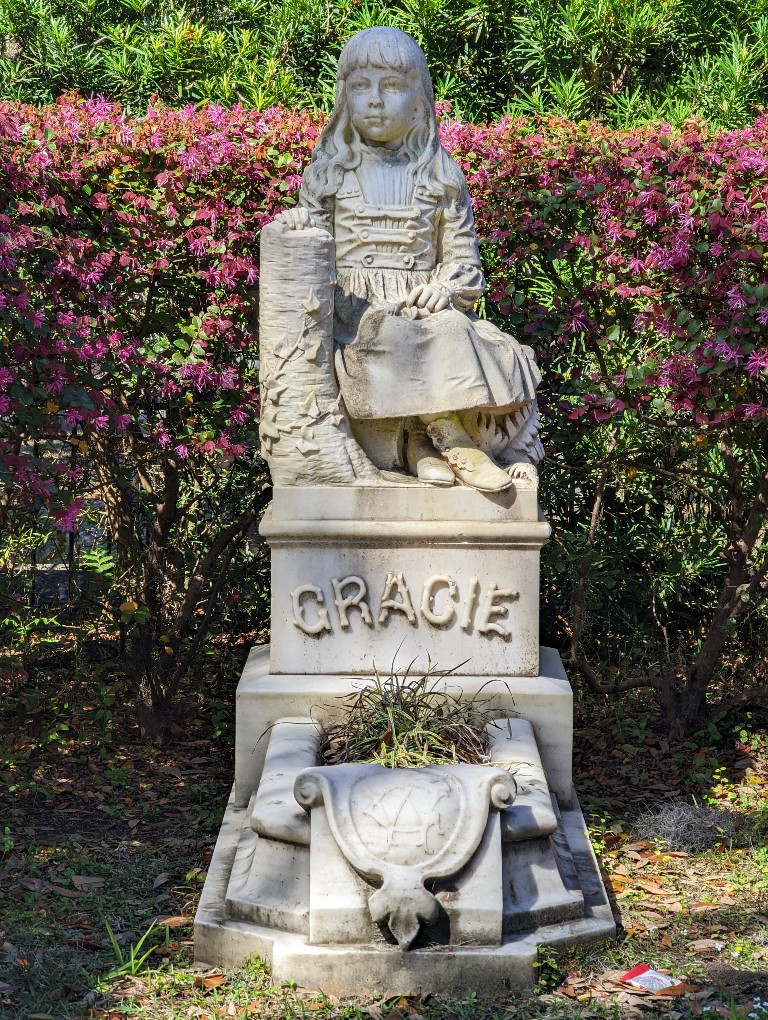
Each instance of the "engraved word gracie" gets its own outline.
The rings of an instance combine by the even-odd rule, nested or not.
[[[474,627],[480,634],[497,635],[507,641],[512,635],[498,620],[507,616],[508,608],[504,603],[519,600],[520,592],[499,586],[492,580],[483,594],[478,578],[470,577],[463,599],[456,581],[448,575],[434,573],[422,585],[418,612],[425,621],[434,627],[446,627],[458,619],[458,626],[467,632]],[[375,627],[366,582],[356,574],[340,578],[331,578],[332,601],[327,602],[325,593],[320,586],[309,583],[298,586],[290,594],[294,625],[308,635],[317,636],[333,632],[328,606],[333,602],[341,631],[350,629],[350,612],[356,610],[365,626]],[[385,626],[393,614],[401,614],[411,625],[418,626],[417,614],[409,588],[402,572],[388,572],[384,581],[376,623]]]

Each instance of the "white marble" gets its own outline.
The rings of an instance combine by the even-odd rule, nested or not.
[[[355,872],[376,886],[369,892],[368,910],[374,923],[385,925],[402,949],[410,948],[423,926],[429,927],[438,919],[440,903],[426,885],[456,876],[472,859],[484,835],[490,810],[502,810],[513,803],[517,788],[513,776],[506,770],[468,765],[432,766],[416,769],[388,769],[379,765],[351,764],[306,769],[296,779],[295,796],[309,810],[322,809],[336,844]],[[332,904],[335,875],[327,868],[324,853],[319,863],[325,886],[330,886]],[[345,927],[338,916],[330,928],[324,924],[322,942]],[[317,941],[314,924],[316,911],[310,900],[310,941]],[[484,944],[493,944],[494,931],[488,930],[482,938]],[[499,921],[501,913],[500,887],[497,891]],[[319,848],[311,843],[312,862]]]
[[[250,826],[250,811],[248,811],[237,841],[237,847],[227,885],[224,891],[224,914],[229,924],[242,921],[290,932],[309,934],[310,855],[308,846],[259,836]]]
[[[269,745],[259,788],[249,804],[250,825],[243,830],[227,892],[227,916],[308,934],[311,944],[379,943],[389,938],[409,947],[415,939],[434,943],[449,938],[451,943],[497,945],[506,933],[584,916],[584,899],[569,844],[561,830],[559,812],[551,797],[531,725],[525,719],[498,719],[488,725],[490,765],[388,770],[376,765],[346,765],[318,768],[318,726],[312,719],[282,719],[269,729]],[[312,817],[296,819],[299,802]]]
[[[322,732],[317,722],[310,718],[291,717],[280,719],[269,731],[269,742],[262,777],[254,797],[250,823],[252,829],[263,837],[308,846],[310,842],[310,826],[306,811],[299,806],[294,795],[295,782],[301,771],[317,764]]]
[[[467,489],[456,502],[458,513],[452,518],[451,492],[423,486],[396,485],[382,490],[372,486],[339,488],[324,502],[330,487],[319,489],[317,500],[301,501],[293,494],[307,490],[281,486],[259,529],[271,548],[271,669],[273,673],[363,674],[409,664],[426,670],[429,661],[446,671],[464,665],[475,675],[536,676],[539,672],[539,551],[551,532],[548,522],[539,520],[530,488],[489,497]]]
[[[276,484],[354,484],[361,480],[376,484],[381,476],[355,440],[343,407],[333,366],[333,338],[332,333],[334,281],[333,240],[325,230],[311,229],[296,234],[277,221],[264,227],[261,234],[260,261],[260,373],[262,406],[260,428],[262,450]]]
[[[284,211],[262,231],[260,297],[261,442],[275,485],[273,503],[260,525],[271,552],[271,644],[252,651],[238,687],[234,786],[194,923],[196,961],[234,966],[256,951],[271,965],[274,977],[338,994],[432,992],[497,996],[533,984],[537,949],[608,937],[615,928],[572,785],[572,693],[557,652],[539,646],[539,558],[551,528],[538,512],[536,463],[543,457],[535,393],[540,377],[531,349],[474,313],[484,285],[470,202],[461,170],[440,145],[427,62],[414,40],[394,28],[373,28],[351,38],[338,61],[336,103],[303,179],[298,207]],[[473,702],[489,717],[489,762],[391,770],[374,764],[323,765],[318,759],[322,727],[341,720],[354,692],[391,672],[433,675],[433,688]]]
[[[467,487],[442,488],[425,486],[400,474],[397,483],[387,486],[367,486],[343,487],[326,485],[313,487],[310,496],[303,487],[274,485],[271,517],[276,521],[385,521],[403,523],[434,522],[515,522],[522,521],[539,522],[538,487],[530,481],[517,480],[514,485],[500,493],[482,493]]]
[[[615,934],[615,924],[576,798],[561,815],[560,826],[569,845],[575,873],[584,898],[582,917],[561,922],[545,923],[534,931],[511,931],[503,935],[500,946],[454,945],[404,951],[382,940],[330,945],[311,945],[307,934],[228,917],[225,911],[226,892],[241,833],[250,829],[248,809],[235,807],[233,791],[210,866],[195,920],[195,957],[197,962],[228,967],[237,965],[256,952],[270,965],[275,982],[291,980],[304,987],[321,989],[329,994],[358,996],[372,991],[384,995],[439,993],[463,997],[476,993],[482,999],[500,998],[512,992],[528,989],[535,983],[538,946],[545,945],[564,950],[579,942],[586,943],[608,939]]]
[[[550,789],[531,723],[525,719],[515,718],[505,718],[492,721],[487,727],[490,744],[490,764],[509,770],[515,779],[518,790],[517,801],[502,814],[502,837],[506,843],[552,835],[557,828],[557,818],[552,805]]]
[[[537,481],[535,464],[543,457],[535,395],[540,377],[531,348],[474,314],[485,285],[468,192],[461,170],[440,144],[431,82],[423,53],[412,38],[393,28],[373,28],[355,35],[340,54],[335,108],[318,141],[302,183],[298,208],[285,210],[262,233],[260,296],[262,447],[279,484],[388,484],[377,469],[399,467],[429,485],[450,487],[456,483],[486,492],[504,491],[518,478]]]
[[[273,674],[269,669],[270,649],[266,645],[252,648],[240,681],[236,698],[235,778],[238,806],[246,806],[259,782],[269,739],[269,728],[285,716],[310,717],[321,724],[339,720],[343,715],[345,699],[369,680],[337,675]],[[562,806],[567,808],[572,798],[573,695],[559,656],[554,649],[542,647],[540,651],[541,672],[535,677],[489,677],[460,673],[444,678],[437,687],[468,699],[475,698],[493,715],[521,717],[529,721],[536,736],[537,746],[550,788]]]

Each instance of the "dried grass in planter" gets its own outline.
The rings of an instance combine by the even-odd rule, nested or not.
[[[376,763],[389,767],[421,767],[431,764],[488,763],[488,738],[485,727],[491,716],[480,708],[476,700],[464,701],[461,697],[441,689],[443,680],[451,671],[433,671],[430,663],[425,674],[410,676],[410,667],[400,676],[392,670],[386,678],[374,670],[373,683],[344,699],[348,704],[345,721],[327,727],[321,749],[321,760],[328,765],[347,763]]]

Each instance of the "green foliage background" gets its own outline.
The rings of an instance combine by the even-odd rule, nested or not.
[[[604,128],[567,121],[593,118],[619,130],[663,119],[679,126],[693,117],[727,129],[751,124],[768,97],[768,0],[285,0],[189,0],[0,0],[0,97],[44,106],[69,90],[103,95],[141,116],[154,96],[172,106],[238,103],[261,110],[282,102],[287,119],[307,117],[296,110],[332,106],[336,57],[351,33],[376,24],[394,24],[413,34],[427,54],[439,100],[454,103],[453,137],[470,177],[482,148],[482,132],[509,131],[534,145],[550,135],[566,147],[568,176]],[[716,614],[729,600],[723,581],[727,549],[740,514],[723,519],[737,486],[748,505],[768,487],[766,428],[735,438],[735,457],[718,438],[701,436],[688,420],[671,431],[664,419],[614,417],[602,429],[582,434],[570,423],[552,444],[562,454],[544,463],[542,488],[557,535],[545,551],[544,627],[553,643],[569,648],[569,664],[601,694],[654,687],[670,719],[684,719],[683,730],[704,716],[704,694],[717,673],[722,711],[749,698],[768,704],[764,649],[768,602],[748,596],[724,628]],[[185,507],[222,506],[220,494],[206,504],[214,481],[237,496],[251,481],[228,466],[217,475],[203,474],[178,503],[179,518],[162,540],[175,553],[158,555],[164,613],[147,618],[139,583],[127,586],[118,550],[100,544],[108,525],[92,506],[88,540],[63,539],[50,522],[22,514],[0,541],[0,561],[11,579],[7,594],[0,591],[0,636],[12,646],[9,669],[59,624],[47,593],[37,609],[37,570],[56,561],[66,579],[60,599],[67,614],[79,594],[99,627],[120,609],[119,659],[165,663],[190,636],[168,613],[206,539]],[[495,163],[487,211],[478,208],[481,174],[472,190],[484,237],[492,237],[501,219],[511,224],[520,253],[512,273],[491,243],[483,251],[491,287],[486,310],[523,330],[537,304],[560,316],[578,298],[596,324],[586,341],[629,362],[636,354],[635,308],[614,302],[615,268],[600,260],[619,250],[616,239],[593,242],[607,222],[602,213],[578,229],[570,196],[562,201],[535,176],[526,184],[534,159],[511,162],[503,179]],[[265,561],[250,546],[234,554],[226,592],[211,582],[204,625],[224,633],[267,622]],[[276,185],[269,193],[269,209],[291,199],[300,171],[296,142],[281,122]],[[590,387],[595,352],[574,342],[561,353],[562,395],[574,398]],[[702,233],[697,251],[710,274],[708,216],[724,209],[715,179],[693,198]],[[121,140],[105,167],[101,191],[138,186],[130,153]],[[137,475],[123,471],[127,513],[142,536],[151,530],[151,510],[135,495]],[[755,221],[762,217],[765,170],[755,152],[738,185],[752,189]],[[565,259],[559,245],[578,232],[593,238],[577,261]],[[669,206],[675,173],[662,151],[656,185]],[[709,632],[723,642],[705,671],[699,668]],[[470,124],[507,115],[523,115],[527,120],[481,128]],[[540,351],[561,330],[554,317],[538,337]],[[752,543],[768,572],[764,528]],[[48,108],[54,120],[79,101],[71,98]],[[660,287],[665,301],[684,301],[664,278]],[[149,151],[146,171],[154,189],[157,153]],[[709,129],[689,124],[680,138],[697,137]],[[740,148],[735,134],[706,142]],[[178,116],[221,116],[212,107]],[[546,245],[531,223],[547,222]],[[630,187],[646,192],[650,183],[640,176]],[[222,181],[215,180],[211,200],[222,199]],[[193,519],[218,523],[208,508]],[[594,151],[598,171],[610,149]],[[103,462],[125,465],[110,449]],[[746,261],[728,272],[740,281]],[[682,711],[681,684],[690,694]]]
[[[154,93],[171,104],[210,101],[265,107],[277,102],[292,106],[329,106],[332,101],[335,59],[344,41],[359,28],[392,23],[413,35],[425,49],[434,77],[438,99],[453,101],[456,113],[476,121],[511,113],[547,113],[574,119],[594,117],[619,127],[660,119],[677,124],[694,115],[726,128],[746,124],[768,99],[768,0],[396,0],[224,0],[0,0],[0,97],[45,104],[67,89],[102,94],[138,112]]]

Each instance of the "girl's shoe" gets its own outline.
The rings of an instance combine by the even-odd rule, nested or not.
[[[464,429],[457,415],[449,414],[435,419],[427,424],[426,431],[436,448],[441,451],[444,459],[458,479],[466,485],[484,492],[494,493],[506,490],[514,484],[514,480],[485,453],[476,446]]]
[[[438,454],[428,436],[422,422],[417,420],[411,426],[408,437],[407,452],[407,464],[409,469],[422,482],[441,487],[449,487],[454,485],[455,481],[454,473],[449,466]]]

